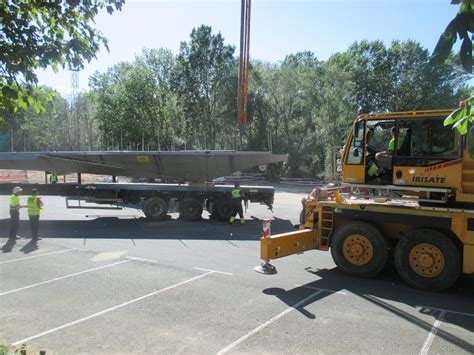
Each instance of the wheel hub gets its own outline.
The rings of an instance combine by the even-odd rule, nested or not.
[[[372,260],[373,254],[373,248],[371,243],[368,238],[360,234],[355,234],[347,236],[343,243],[343,254],[347,261],[354,265],[365,265]]]
[[[409,259],[410,265],[413,271],[419,275],[425,277],[436,277],[443,271],[445,262],[443,254],[440,249],[435,246],[431,244],[425,243],[416,245],[410,252],[409,255]]]
[[[152,205],[151,209],[154,215],[157,215],[162,213],[162,209],[161,206],[157,205]]]

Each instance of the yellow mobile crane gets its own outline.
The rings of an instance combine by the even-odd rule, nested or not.
[[[298,231],[261,237],[261,258],[265,261],[256,271],[275,274],[276,270],[268,261],[313,249],[331,250],[332,257],[339,268],[348,274],[364,277],[375,276],[384,268],[390,258],[394,258],[396,267],[401,277],[410,285],[417,288],[434,291],[446,289],[454,283],[462,272],[468,274],[474,273],[474,127],[463,137],[457,131],[443,125],[444,120],[453,110],[438,110],[360,115],[355,121],[348,135],[342,152],[343,188],[315,189],[308,198],[303,199],[303,208]]]

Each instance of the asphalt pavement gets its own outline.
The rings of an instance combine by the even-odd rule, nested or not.
[[[271,234],[290,231],[297,222],[304,193],[279,191],[276,195],[274,212],[267,210],[265,206],[249,205],[246,225],[235,225],[209,220],[206,213],[199,222],[181,222],[174,213],[164,222],[147,222],[141,212],[133,209],[113,210],[66,210],[63,197],[46,197],[40,228],[41,241],[32,244],[25,210],[21,212],[20,239],[11,251],[0,252],[0,343],[15,349],[25,347],[30,354],[45,350],[47,354],[157,354],[294,353],[298,354],[333,353],[395,354],[474,353],[474,283],[472,277],[462,277],[451,290],[441,293],[430,293],[411,289],[403,283],[391,266],[375,279],[363,279],[346,276],[337,270],[328,252],[314,251],[274,261],[279,272],[275,275],[263,275],[252,271],[259,263],[259,241],[263,219],[271,218]],[[5,244],[8,231],[8,196],[0,196],[0,243]]]

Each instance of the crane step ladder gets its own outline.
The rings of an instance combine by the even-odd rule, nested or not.
[[[323,206],[320,212],[319,220],[320,222],[320,242],[319,249],[325,251],[329,250],[329,240],[332,234],[334,227],[334,221],[333,208],[328,206]]]

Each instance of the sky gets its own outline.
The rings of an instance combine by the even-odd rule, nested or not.
[[[458,11],[458,5],[451,5],[449,0],[252,0],[250,54],[252,59],[276,62],[283,60],[287,54],[308,50],[314,52],[318,59],[325,60],[332,54],[345,51],[354,41],[369,40],[381,40],[388,46],[395,40],[416,40],[425,48],[432,52],[440,35]],[[176,54],[181,41],[188,41],[192,29],[203,24],[212,27],[214,33],[221,32],[227,44],[235,45],[237,56],[240,31],[240,0],[126,0],[122,10],[109,15],[105,12],[98,14],[95,20],[97,28],[109,39],[109,53],[103,46],[97,56],[79,74],[79,87],[81,91],[87,90],[89,77],[96,71],[103,72],[119,62],[131,61],[146,48],[167,48]],[[71,74],[67,71],[38,71],[39,83],[54,88],[66,97],[71,91]]]

